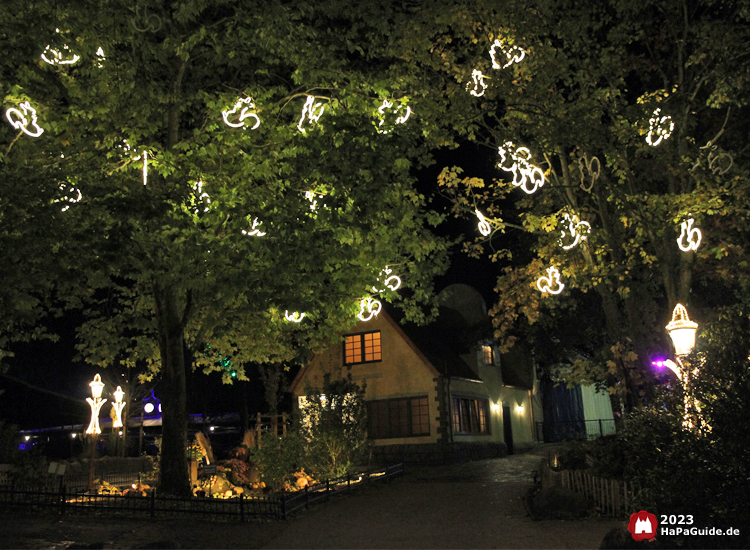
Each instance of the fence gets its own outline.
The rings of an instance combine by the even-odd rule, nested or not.
[[[332,495],[350,491],[374,481],[389,481],[393,477],[404,473],[403,463],[387,467],[326,481],[292,494],[283,493],[279,496],[246,497],[240,493],[239,498],[225,499],[201,498],[184,498],[161,496],[152,491],[146,497],[136,496],[76,494],[62,483],[57,490],[47,484],[32,486],[22,486],[14,484],[0,486],[0,508],[13,507],[23,507],[37,510],[44,509],[62,514],[102,514],[157,517],[191,516],[206,520],[241,521],[256,518],[276,518],[285,519],[294,513],[318,502],[329,500]]]
[[[585,470],[564,470],[556,471],[551,469],[546,463],[542,465],[542,486],[546,488],[552,486],[557,485],[577,493],[582,493],[602,514],[617,517],[622,517],[629,514],[634,500],[640,489],[635,484],[618,480],[601,478],[593,475]]]
[[[601,419],[598,420],[564,421],[556,422],[536,422],[536,433],[538,441],[543,441],[546,443],[553,443],[568,440],[589,440],[608,435],[616,434],[616,429],[614,419]]]

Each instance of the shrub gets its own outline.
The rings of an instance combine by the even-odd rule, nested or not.
[[[286,436],[279,438],[270,436],[262,438],[262,444],[260,448],[255,450],[252,455],[252,460],[263,480],[275,491],[281,490],[285,482],[290,481],[295,473],[305,465],[305,456],[304,441],[297,430],[288,430]]]

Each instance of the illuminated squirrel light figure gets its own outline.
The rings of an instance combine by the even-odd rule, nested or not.
[[[301,117],[297,126],[300,132],[305,133],[303,126],[306,118],[309,119],[310,125],[317,122],[323,114],[325,107],[325,105],[321,103],[315,103],[315,98],[312,96],[307,96],[307,99],[302,111]]]
[[[599,160],[596,156],[592,156],[589,160],[588,155],[584,154],[578,161],[581,180],[580,188],[589,193],[593,188],[594,184],[601,174],[601,164]],[[585,185],[586,175],[590,178],[590,182],[588,186]]]
[[[649,122],[650,124],[649,132],[646,139],[648,144],[654,147],[658,145],[664,140],[668,139],[674,129],[674,123],[672,120],[671,116],[660,116],[660,108],[657,108],[654,112]],[[655,139],[654,135],[658,136],[658,139]]]
[[[529,163],[532,155],[527,147],[519,147],[513,152],[514,144],[510,141],[506,141],[499,149],[500,161],[497,166],[504,171],[513,172],[513,185],[519,187],[528,194],[532,194],[544,185],[545,181],[544,174],[540,168]],[[534,185],[530,188],[526,187],[528,182]]]
[[[537,284],[538,289],[543,293],[546,292],[552,294],[559,294],[564,289],[565,285],[560,280],[560,272],[554,267],[549,267],[546,271],[548,276],[543,276],[538,279]],[[557,290],[552,290],[553,284],[558,286]]]
[[[484,81],[484,78],[486,78],[480,70],[474,69],[472,75],[473,83],[471,82],[467,83],[466,88],[472,96],[479,97],[483,96],[487,88],[487,86]],[[470,86],[473,89],[469,90]]]
[[[54,203],[61,202],[71,203],[66,205],[62,208],[63,213],[69,209],[70,205],[79,202],[82,198],[82,194],[80,190],[72,186],[68,186],[63,182],[59,187],[61,191],[66,191],[71,190],[62,197],[53,201]],[[77,193],[77,197],[70,196],[74,193]]]
[[[248,118],[255,118],[255,124],[248,129],[252,130],[256,129],[260,124],[260,119],[256,113],[250,111],[256,108],[252,98],[246,97],[248,98],[240,98],[231,110],[226,111],[222,111],[223,120],[228,125],[235,128],[243,127],[245,125],[244,120]],[[240,109],[239,117],[236,122],[230,122],[229,117],[237,112],[238,109]]]
[[[560,246],[565,250],[569,250],[573,248],[582,241],[586,239],[587,235],[578,228],[585,229],[585,233],[590,233],[590,224],[584,221],[580,221],[576,215],[570,216],[567,212],[564,215],[565,223],[568,227],[570,237],[574,239],[573,244],[566,245],[562,244],[567,232],[563,229],[559,241]]]
[[[492,62],[492,67],[495,69],[504,69],[515,63],[520,63],[524,58],[526,52],[520,47],[515,45],[511,46],[506,50],[499,40],[495,40],[490,49],[490,55]],[[496,51],[498,47],[505,56],[508,62],[501,66],[496,58]]]
[[[400,104],[394,108],[394,104],[388,100],[384,100],[382,105],[378,109],[379,117],[380,121],[378,125],[378,132],[382,134],[390,133],[391,130],[381,129],[385,121],[386,112],[397,114],[404,110],[404,105]],[[402,124],[407,121],[411,113],[410,107],[407,104],[405,113],[396,118],[395,124]]]
[[[304,313],[294,312],[290,315],[287,309],[285,312],[285,319],[288,321],[298,323],[302,321],[302,319],[307,315]]]
[[[696,251],[700,244],[702,235],[700,229],[692,227],[694,221],[693,217],[681,223],[681,233],[677,241],[680,250],[687,252],[692,250]]]
[[[259,226],[262,224],[257,217],[253,220],[251,231],[242,230],[242,234],[249,236],[256,236],[261,237],[266,235],[266,233],[260,231]]]
[[[377,300],[372,299],[370,296],[360,301],[360,311],[356,316],[362,321],[368,321],[379,314],[381,310],[382,306],[381,302]],[[369,315],[365,316],[367,312]]]
[[[203,191],[202,186],[203,182],[199,180],[194,188],[194,190],[197,196],[197,201],[203,202],[205,201],[206,205],[203,210],[203,212],[208,212],[211,201],[210,197],[207,192]],[[193,211],[198,215],[200,208],[198,207]]]
[[[377,278],[378,282],[383,275],[390,275],[386,278],[384,283],[389,290],[395,291],[400,287],[401,283],[401,279],[396,275],[391,275],[392,271],[387,265]],[[374,285],[372,288],[373,292],[379,293],[385,291],[385,289],[379,291]]]
[[[36,110],[30,106],[30,102],[26,101],[19,104],[20,110],[12,107],[6,110],[6,116],[12,127],[21,130],[31,137],[39,137],[44,131],[37,123],[37,119]],[[29,125],[36,129],[33,132],[29,130]]]
[[[478,227],[479,231],[483,236],[487,236],[491,233],[492,229],[489,223],[478,209],[475,209],[475,212],[479,220]]]

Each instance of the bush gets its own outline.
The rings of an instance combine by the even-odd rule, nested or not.
[[[5,464],[10,464],[15,463],[19,456],[18,442],[18,438],[16,434],[17,426],[7,423],[0,419],[0,463]]]
[[[255,450],[251,458],[264,482],[274,490],[279,491],[283,487],[285,482],[290,481],[295,473],[305,466],[305,455],[304,440],[297,430],[289,430],[286,436],[279,438],[270,436],[262,438],[261,448]]]

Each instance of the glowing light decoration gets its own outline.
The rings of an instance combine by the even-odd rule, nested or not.
[[[664,140],[668,139],[674,129],[674,123],[669,115],[661,116],[660,108],[657,108],[654,112],[649,122],[650,124],[649,132],[646,138],[647,143],[654,147],[658,145]]]
[[[495,40],[490,49],[490,55],[492,62],[492,67],[495,69],[504,69],[515,63],[520,63],[524,58],[526,52],[518,46],[514,45],[511,46],[506,49],[499,40]],[[505,57],[505,61],[501,58],[499,62],[496,56],[498,48]],[[504,61],[502,66],[499,64]]]
[[[677,241],[680,250],[685,252],[697,250],[700,244],[702,236],[701,231],[697,228],[693,228],[694,218],[689,218],[689,219],[681,223],[681,233]]]
[[[504,171],[513,172],[513,185],[519,187],[528,194],[532,194],[544,185],[545,181],[544,174],[540,168],[531,164],[529,161],[532,156],[528,148],[524,147],[518,147],[515,151],[511,150],[515,147],[512,141],[507,141],[499,149],[500,161],[497,166]],[[531,188],[526,186],[531,184]]]
[[[102,48],[103,47],[99,47],[96,53],[96,55],[99,59],[97,61],[97,67],[99,68],[103,68],[103,62],[107,60],[106,59],[105,54]]]
[[[257,217],[253,221],[252,226],[250,231],[242,230],[242,234],[249,236],[254,236],[261,237],[266,235],[266,233],[260,231],[259,226],[262,224]]]
[[[162,27],[162,21],[160,17],[155,14],[149,14],[148,7],[144,5],[141,12],[140,6],[136,5],[135,10],[135,17],[131,18],[131,23],[136,30],[143,33],[148,32],[157,32]]]
[[[411,111],[410,107],[399,104],[394,107],[394,103],[387,100],[384,100],[382,105],[378,109],[378,117],[380,121],[378,125],[378,132],[382,134],[387,134],[392,131],[384,128],[383,127],[386,121],[386,115],[391,114],[396,114],[403,113],[395,119],[395,124],[404,124],[408,119],[410,117]]]
[[[470,94],[476,97],[480,97],[483,96],[487,88],[487,86],[484,81],[485,77],[486,78],[480,70],[474,69],[472,72],[472,78],[473,82],[467,83],[466,88]],[[469,90],[470,86],[472,88]]]
[[[101,396],[104,385],[101,381],[100,375],[97,373],[90,385],[93,399],[88,397],[86,400],[91,407],[92,415],[90,423],[86,431],[86,434],[100,434],[101,432],[98,415],[101,408],[107,400],[101,398]]]
[[[375,316],[379,314],[382,308],[381,302],[370,297],[368,297],[360,301],[360,310],[358,314],[357,313],[357,318],[365,322],[371,320]]]
[[[590,231],[590,224],[584,221],[580,221],[576,214],[571,217],[568,213],[564,213],[564,225],[568,225],[568,231],[562,230],[559,242],[560,246],[565,250],[569,250],[575,247],[582,241],[586,239],[587,235]],[[564,244],[566,235],[569,235],[573,240],[573,242],[567,245]]]
[[[59,202],[63,202],[70,203],[65,205],[62,209],[63,213],[69,209],[70,205],[79,202],[82,198],[82,194],[80,190],[74,187],[66,185],[65,183],[59,185],[59,189],[67,193],[59,199],[56,199],[52,202],[56,203]]]
[[[303,125],[307,119],[308,121],[308,125],[311,126],[318,121],[324,112],[325,106],[323,103],[315,103],[315,98],[312,96],[307,96],[307,99],[302,111],[301,117],[297,126],[298,130],[303,133],[305,133],[305,129]]]
[[[199,180],[194,188],[195,193],[197,196],[197,201],[206,203],[204,209],[203,207],[203,212],[208,212],[211,202],[210,196],[202,188],[203,182]],[[196,207],[194,211],[197,215],[199,213],[200,207]]]
[[[40,56],[42,60],[51,65],[64,65],[76,63],[80,58],[80,56],[72,53],[66,45],[61,46],[59,50],[55,49],[48,45]]]
[[[384,282],[385,286],[391,290],[396,291],[401,285],[401,279],[396,275],[389,275],[393,272],[387,265],[377,278],[379,283],[383,276],[387,276]],[[372,288],[373,292],[379,293],[385,291],[385,289],[380,290],[373,286]]]
[[[31,137],[39,137],[44,131],[37,123],[37,119],[36,110],[30,106],[30,102],[26,101],[19,104],[20,110],[13,107],[6,110],[6,116],[12,127],[21,130]]]
[[[144,186],[147,185],[148,165],[148,158],[147,153],[145,150],[142,155],[143,163],[142,171],[143,175],[143,182]]]
[[[592,156],[589,160],[588,155],[585,154],[578,159],[579,165],[581,181],[580,188],[587,192],[591,192],[595,182],[600,177],[601,171],[601,164],[599,160],[596,156]],[[589,184],[586,186],[586,179],[589,179]]]
[[[240,98],[231,110],[222,112],[224,122],[231,127],[238,128],[245,126],[245,119],[254,118],[256,123],[248,129],[255,130],[260,124],[260,120],[258,116],[255,112],[251,111],[255,109],[255,105],[251,97]],[[236,118],[233,116],[239,109],[239,114]],[[234,120],[236,121],[230,121],[230,118]]]
[[[122,401],[124,393],[119,385],[116,390],[113,394],[115,398],[115,402],[111,404],[114,412],[114,418],[112,426],[115,428],[123,427],[122,418],[122,411],[126,404]]]
[[[695,345],[695,336],[698,326],[698,324],[690,320],[686,309],[683,305],[678,303],[673,310],[672,321],[665,327],[669,334],[673,342],[675,349],[675,353],[678,357],[687,355],[691,352]]]
[[[478,209],[475,209],[475,212],[479,220],[478,227],[479,231],[483,236],[487,236],[491,233],[492,229],[489,223]]]
[[[305,313],[294,312],[290,315],[288,311],[289,310],[285,311],[285,319],[290,322],[300,323],[302,320],[306,315]]]
[[[538,279],[537,284],[538,289],[543,293],[558,294],[564,289],[565,285],[560,280],[560,272],[554,267],[549,267],[546,271],[548,276],[543,276]],[[557,286],[556,290],[551,289],[555,286]]]

